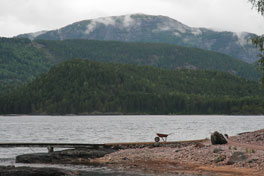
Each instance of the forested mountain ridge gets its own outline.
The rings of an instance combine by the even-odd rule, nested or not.
[[[44,52],[40,50],[36,44],[27,39],[0,38],[0,83],[1,81],[0,88],[0,93],[3,89],[8,90],[12,87],[15,87],[24,83],[29,82],[35,79],[37,75],[43,72],[47,72],[50,67],[52,62],[49,56]]]
[[[78,40],[51,41],[43,40],[38,40],[37,42],[49,51],[58,61],[69,59],[79,58],[97,61],[142,65],[146,65],[171,69],[177,69],[184,68],[197,70],[201,69],[208,70],[215,70],[230,73],[251,80],[259,80],[261,76],[260,72],[256,70],[256,66],[252,64],[248,64],[233,58],[227,55],[215,52],[195,48],[183,47],[169,44],[147,43],[131,43],[108,41]]]
[[[167,43],[180,45],[182,46],[195,47],[203,49],[215,51],[226,54],[238,59],[251,63],[256,62],[259,58],[257,57],[258,51],[251,43],[249,39],[257,35],[249,33],[238,33],[223,31],[222,32],[204,28],[195,28],[185,25],[178,21],[165,16],[156,16],[140,14],[133,14],[130,15],[107,17],[82,21],[71,24],[56,30],[25,34],[20,35],[17,37],[24,37],[32,39],[57,40],[73,39],[106,40],[112,41],[113,40],[117,41],[136,42],[144,42]]]
[[[53,41],[47,41],[41,40],[31,41],[27,39],[0,38],[0,85],[1,93],[3,89],[8,90],[12,87],[29,82],[36,78],[37,75],[48,71],[51,66],[70,59],[80,58],[97,61],[141,65],[146,65],[170,69],[180,69],[184,68],[196,70],[216,70],[229,73],[252,80],[259,80],[262,74],[256,70],[255,66],[232,58],[226,55],[214,52],[207,51],[195,48],[190,48],[167,44],[137,43],[132,43],[108,41],[75,40]]]
[[[259,114],[264,113],[264,100],[263,102],[264,91],[258,83],[239,78],[226,73],[215,72],[211,71],[177,70],[169,70],[145,66],[141,66],[117,64],[94,62],[85,60],[75,59],[76,60],[67,61],[52,67],[48,73],[41,74],[37,79],[25,86],[13,92],[0,97],[0,112],[3,114],[28,114],[32,113],[55,114],[88,114],[96,112],[107,113],[116,112],[124,114]]]

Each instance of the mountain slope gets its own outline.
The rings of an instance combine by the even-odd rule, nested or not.
[[[51,65],[51,61],[48,55],[41,51],[39,49],[36,43],[32,43],[29,39],[16,39],[0,38],[0,82],[1,82],[0,86],[0,90],[8,90],[12,87],[15,87],[24,83],[31,81],[36,78],[37,75],[44,72],[47,72]]]
[[[54,41],[31,41],[27,39],[14,39],[0,38],[0,90],[0,94],[6,90],[10,90],[11,87],[15,87],[24,83],[32,81],[34,79],[41,73],[47,72],[51,66],[70,59],[80,58],[97,61],[121,63],[127,64],[146,65],[170,69],[178,69],[185,68],[197,70],[216,70],[229,73],[252,80],[259,80],[261,76],[260,72],[257,71],[253,65],[234,59],[226,55],[199,49],[182,47],[174,45],[162,44],[138,43],[113,42],[107,41],[74,40]]]
[[[139,14],[133,14],[135,15],[130,15],[110,17],[101,18],[89,20],[80,21],[56,30],[20,35],[17,37],[26,37],[32,39],[58,40],[73,39],[111,40],[124,41],[152,42],[177,44],[182,46],[195,47],[220,52],[250,63],[255,63],[258,59],[257,55],[259,51],[247,41],[253,36],[257,36],[254,34],[246,33],[220,32],[203,28],[193,28],[185,25],[171,18],[163,16],[155,16]]]
[[[101,41],[79,40],[49,41],[40,40],[42,41],[35,41],[52,54],[57,60],[61,61],[68,59],[81,58],[96,61],[111,62],[141,65],[146,65],[171,69],[176,69],[185,68],[197,70],[201,69],[208,70],[215,70],[229,73],[252,80],[259,80],[261,74],[256,70],[255,66],[238,60],[226,55],[218,53],[195,48],[181,47],[176,45],[144,43],[132,43]]]
[[[140,114],[175,114],[233,114],[237,113],[242,114],[255,114],[264,113],[263,91],[260,86],[256,82],[244,80],[225,73],[206,71],[180,70],[167,70],[144,66],[113,64],[100,63],[77,59],[77,60],[68,61],[52,67],[47,74],[43,74],[34,81],[26,86],[12,93],[0,98],[0,113],[53,113],[57,114],[78,113],[76,114],[98,112],[107,113],[112,112]]]

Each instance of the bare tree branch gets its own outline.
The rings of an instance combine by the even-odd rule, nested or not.
[[[264,15],[264,0],[249,0],[249,2],[251,2],[253,6],[253,7],[257,9],[257,11],[261,13],[261,15]]]

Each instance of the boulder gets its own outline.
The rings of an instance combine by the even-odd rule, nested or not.
[[[228,142],[224,136],[224,135],[216,131],[215,132],[211,134],[211,142],[213,145],[222,144],[227,144]]]
[[[230,158],[227,163],[227,165],[232,165],[238,162],[244,161],[247,160],[248,157],[242,152],[234,152]]]
[[[107,154],[117,151],[117,150],[108,148],[110,149],[72,149],[47,153],[40,153],[28,154],[20,155],[16,157],[16,162],[19,163],[45,163],[64,164],[89,164],[91,158],[92,159],[102,157],[106,155]]]

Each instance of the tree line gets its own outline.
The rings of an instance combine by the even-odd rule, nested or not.
[[[180,70],[168,70],[146,66],[141,66],[121,64],[102,63],[79,59],[75,59],[53,66],[48,73],[41,74],[37,79],[13,92],[0,96],[0,114],[82,114],[105,113],[138,114],[264,114],[264,92],[259,83],[236,77],[226,73],[211,71],[197,71],[184,69]]]

